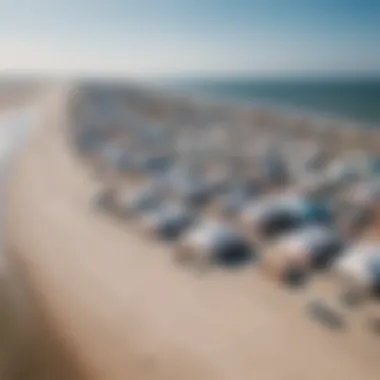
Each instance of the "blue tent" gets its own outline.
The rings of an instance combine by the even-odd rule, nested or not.
[[[307,200],[301,204],[301,217],[304,223],[315,222],[327,223],[332,221],[332,211],[327,203]]]
[[[221,228],[213,234],[210,248],[211,258],[216,262],[222,265],[231,266],[242,264],[251,259],[254,253],[252,248],[248,242],[238,233],[232,229],[226,228]]]

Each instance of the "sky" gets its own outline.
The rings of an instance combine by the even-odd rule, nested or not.
[[[18,71],[50,73],[75,73],[135,76],[206,74],[228,74],[232,75],[244,73],[267,75],[289,73],[346,73],[365,74],[380,73],[380,0],[161,0],[0,0],[0,72]]]

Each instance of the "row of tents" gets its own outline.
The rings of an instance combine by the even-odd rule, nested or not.
[[[102,97],[83,97],[81,108],[82,117],[78,118],[71,137],[76,149],[103,187],[94,200],[95,207],[124,220],[134,220],[151,236],[171,244],[176,262],[202,268],[218,265],[228,267],[257,262],[270,275],[290,287],[296,287],[326,273],[336,281],[339,302],[349,308],[359,304],[359,300],[376,300],[380,292],[380,240],[376,241],[376,227],[379,216],[380,186],[380,159],[363,151],[350,150],[338,155],[327,154],[321,145],[295,135],[277,135],[273,128],[268,129],[236,123],[231,119],[222,120],[211,112],[201,117],[176,117],[153,121],[130,106],[127,98],[123,101]],[[332,308],[320,302],[312,302],[308,310],[315,318],[331,327],[342,327],[342,317]]]

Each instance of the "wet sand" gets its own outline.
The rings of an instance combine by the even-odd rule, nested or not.
[[[67,143],[67,112],[58,99],[51,109],[51,113],[14,166],[7,190],[8,210],[7,234],[8,254],[14,270],[23,280],[24,286],[33,296],[33,302],[50,342],[35,359],[46,379],[57,378],[63,367],[80,366],[80,372],[60,375],[62,379],[84,378],[121,380],[126,378],[160,380],[196,379],[203,380],[267,379],[338,380],[378,379],[380,371],[380,340],[364,329],[354,326],[346,332],[330,332],[306,318],[304,307],[307,294],[302,292],[288,293],[262,276],[258,269],[251,268],[230,272],[216,271],[199,275],[175,266],[170,259],[170,249],[154,241],[147,240],[134,226],[111,220],[92,211],[89,204],[95,186]],[[44,352],[54,352],[53,359],[43,363]]]

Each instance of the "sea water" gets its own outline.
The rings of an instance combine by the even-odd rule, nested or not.
[[[316,78],[256,78],[248,77],[226,78],[192,78],[168,79],[163,81],[164,85],[187,93],[198,94],[215,99],[246,103],[259,106],[271,107],[319,116],[336,118],[356,122],[375,127],[380,125],[380,77],[363,77],[359,78],[351,77],[346,78],[340,77]]]

